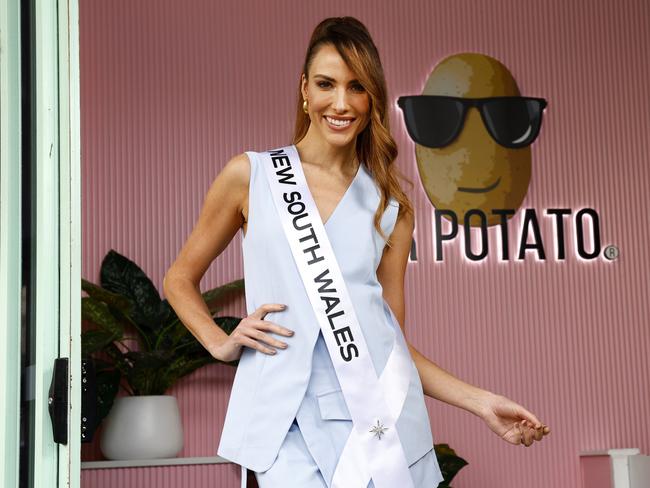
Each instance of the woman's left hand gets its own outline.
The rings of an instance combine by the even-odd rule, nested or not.
[[[490,428],[493,431],[503,439],[513,444],[522,444],[528,448],[535,440],[539,441],[550,432],[550,428],[538,420],[537,417],[522,406],[501,395],[495,394],[489,394],[484,398],[482,412],[481,416]]]

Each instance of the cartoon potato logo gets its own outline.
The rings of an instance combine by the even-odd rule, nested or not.
[[[436,65],[428,78],[422,95],[404,96],[399,98],[398,103],[403,112],[407,131],[416,144],[416,156],[420,177],[429,199],[436,208],[454,211],[460,223],[464,221],[466,211],[471,210],[475,218],[477,208],[485,214],[488,226],[499,224],[501,216],[493,213],[492,209],[509,209],[517,211],[525,198],[531,175],[531,156],[530,145],[539,134],[543,110],[547,103],[543,98],[522,97],[515,81],[509,70],[496,59],[479,53],[460,53],[449,56]],[[481,224],[480,219],[470,218],[469,225],[476,226]]]

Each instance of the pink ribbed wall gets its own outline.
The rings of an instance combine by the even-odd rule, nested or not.
[[[101,258],[111,247],[137,261],[158,285],[191,230],[211,181],[230,157],[247,149],[261,150],[289,143],[299,70],[311,30],[324,16],[353,14],[367,25],[379,48],[393,101],[400,95],[420,93],[425,79],[438,60],[457,51],[477,51],[496,57],[511,69],[523,93],[550,100],[539,140],[533,146],[533,181],[523,206],[537,209],[549,259],[544,263],[529,259],[500,264],[495,253],[479,265],[468,264],[455,248],[447,248],[444,263],[433,261],[432,208],[418,180],[413,145],[405,132],[399,109],[392,109],[392,128],[400,149],[398,164],[416,185],[409,193],[417,208],[418,263],[410,263],[406,278],[408,339],[424,354],[459,377],[525,404],[553,429],[543,442],[527,449],[502,442],[477,418],[427,397],[435,441],[450,443],[469,463],[453,483],[456,488],[580,487],[580,450],[637,447],[650,454],[650,425],[647,377],[649,372],[648,215],[650,104],[648,96],[650,28],[650,4],[646,1],[429,1],[231,2],[163,0],[113,1],[80,1],[83,188],[83,276],[96,281]],[[172,389],[182,408],[186,445],[180,456],[215,455],[234,371],[218,364],[199,371]],[[600,215],[602,244],[616,244],[622,252],[618,261],[578,261],[570,244],[566,262],[553,258],[552,225],[542,212],[548,207],[595,208]],[[83,486],[237,487],[240,473],[233,465],[210,467],[158,468],[83,472]],[[202,285],[205,289],[243,276],[239,234],[208,271]],[[244,299],[231,304],[225,313],[244,314]],[[97,447],[84,446],[83,460],[98,459]],[[568,228],[567,242],[573,242],[573,227]],[[519,229],[520,214],[509,228]],[[518,244],[511,232],[511,249]]]

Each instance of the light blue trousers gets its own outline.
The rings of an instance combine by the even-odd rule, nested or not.
[[[294,420],[280,449],[277,458],[272,466],[267,471],[255,473],[259,488],[329,488],[317,464],[311,455],[300,430],[298,423]],[[436,476],[437,472],[437,463],[433,449],[409,467],[416,488],[437,488]],[[248,470],[242,466],[242,487],[245,487],[245,478]],[[371,479],[367,488],[374,488],[374,484]]]

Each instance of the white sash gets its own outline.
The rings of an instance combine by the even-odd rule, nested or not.
[[[405,454],[395,426],[406,397],[410,380],[412,361],[404,336],[394,330],[393,348],[382,373],[378,378],[346,285],[317,208],[306,182],[296,147],[290,146],[261,153],[261,162],[270,183],[273,199],[299,271],[326,343],[353,423],[353,427],[333,475],[331,488],[366,488],[371,478],[376,488],[414,488]]]

